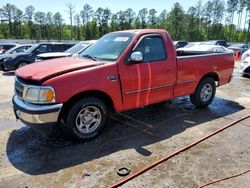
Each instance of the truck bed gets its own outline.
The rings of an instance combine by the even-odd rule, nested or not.
[[[218,86],[229,82],[233,72],[234,64],[234,57],[232,53],[208,52],[185,52],[181,51],[181,53],[177,51],[177,70],[176,87],[174,93],[175,97],[194,93],[194,92],[199,80],[201,80],[204,75],[213,74],[217,78]]]

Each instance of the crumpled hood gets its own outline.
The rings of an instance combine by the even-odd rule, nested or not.
[[[88,59],[84,59],[73,57],[67,57],[65,58],[53,59],[40,62],[31,64],[24,67],[22,67],[16,70],[15,74],[20,77],[26,80],[29,80],[41,82],[53,77],[56,76],[69,72],[81,69],[89,68],[102,65],[104,64],[103,62],[95,61]]]

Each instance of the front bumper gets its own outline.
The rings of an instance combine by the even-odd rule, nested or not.
[[[240,66],[240,70],[241,74],[246,74],[250,75],[250,66],[249,65],[245,65],[243,64]]]
[[[16,117],[22,121],[25,124],[29,126],[35,127],[56,124],[58,121],[59,115],[62,108],[63,104],[43,105],[37,105],[28,103],[20,99],[16,96],[14,96],[12,101],[13,103],[13,107]]]

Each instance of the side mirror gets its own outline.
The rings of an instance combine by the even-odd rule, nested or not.
[[[130,62],[142,62],[143,60],[143,54],[140,52],[133,52],[130,57]]]

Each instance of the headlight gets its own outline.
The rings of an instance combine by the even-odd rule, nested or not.
[[[55,93],[53,88],[48,86],[30,86],[26,88],[24,95],[24,100],[31,103],[51,103],[55,102]]]

